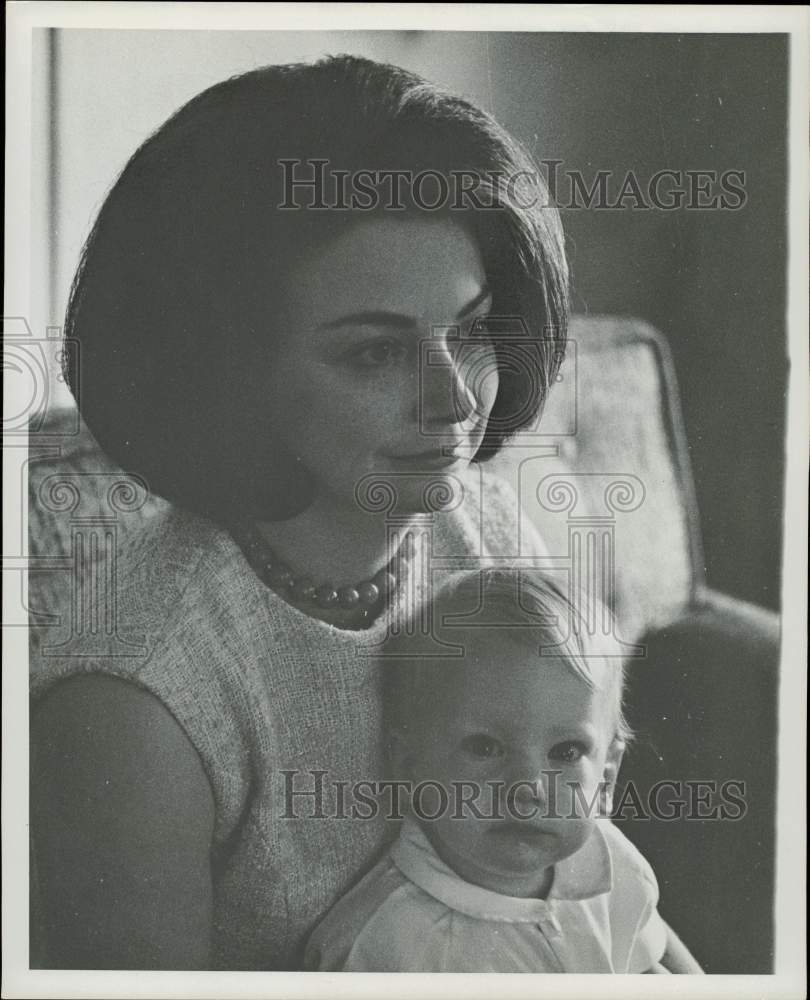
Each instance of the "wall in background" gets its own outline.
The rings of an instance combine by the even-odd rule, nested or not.
[[[708,578],[713,587],[776,608],[779,602],[785,375],[786,38],[778,35],[627,35],[388,32],[183,32],[67,30],[37,44],[43,69],[40,92],[53,94],[52,111],[41,145],[51,160],[49,189],[38,191],[36,246],[50,267],[31,312],[37,323],[61,325],[69,285],[83,240],[111,182],[139,143],[184,101],[216,80],[259,65],[346,51],[401,64],[489,109],[542,159],[561,161],[558,172],[580,171],[587,180],[606,169],[618,184],[630,169],[644,183],[659,170],[745,170],[747,202],[740,211],[565,210],[577,311],[637,315],[663,330],[672,346],[679,378],[703,524]]]
[[[576,310],[597,313],[635,314],[664,331],[672,348],[679,380],[702,520],[708,578],[715,587],[774,608],[779,606],[786,352],[785,324],[787,44],[785,36],[771,35],[544,35],[521,35],[493,37],[490,79],[501,121],[526,140],[536,143],[539,157],[564,161],[558,170],[581,170],[588,178],[604,168],[621,179],[631,169],[645,182],[659,170],[745,170],[748,201],[739,211],[566,211],[564,217],[573,267]]]

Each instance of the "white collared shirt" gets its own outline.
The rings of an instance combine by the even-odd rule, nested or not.
[[[323,971],[437,972],[646,973],[662,956],[666,945],[666,928],[657,911],[658,887],[651,867],[637,850],[609,820],[599,820],[582,849],[555,866],[552,886],[546,899],[505,896],[464,881],[439,858],[415,819],[407,818],[397,841],[379,863],[331,909],[310,938],[304,968]]]

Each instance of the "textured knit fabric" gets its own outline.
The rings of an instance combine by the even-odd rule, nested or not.
[[[660,961],[666,947],[666,928],[657,912],[658,888],[651,868],[635,848],[609,821],[597,821],[593,833],[580,850],[556,865],[550,891],[545,899],[509,897],[463,881],[438,857],[416,820],[407,818],[397,842],[357,886],[332,909],[313,934],[304,961],[308,969],[325,971],[423,972],[644,973]]]
[[[388,616],[382,616],[366,632],[337,629],[294,609],[259,580],[228,533],[210,522],[159,503],[122,542],[117,571],[117,635],[112,656],[98,650],[99,634],[89,635],[91,656],[68,644],[72,619],[65,570],[32,574],[29,606],[61,617],[61,627],[36,614],[31,633],[32,696],[41,698],[58,680],[85,672],[118,676],[153,693],[173,714],[200,755],[213,790],[216,811],[212,862],[215,910],[214,967],[236,969],[292,969],[300,967],[306,937],[323,914],[378,858],[384,846],[383,821],[331,818],[334,782],[382,778],[380,676],[374,654],[387,632]],[[500,481],[474,468],[465,479],[462,504],[453,511],[433,515],[433,552],[448,557],[507,555],[515,550],[518,519],[516,499]],[[300,792],[325,782],[324,819],[311,819],[307,796],[297,798],[303,817],[289,819],[284,771],[294,772],[293,787]],[[418,554],[388,613],[401,615],[406,590],[417,605],[424,600],[423,573]],[[48,551],[47,525],[39,521],[39,550]],[[326,771],[323,780],[308,772]]]

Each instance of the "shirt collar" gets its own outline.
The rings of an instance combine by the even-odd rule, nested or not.
[[[516,923],[540,923],[549,919],[554,899],[579,900],[609,892],[612,886],[612,867],[609,848],[598,822],[582,849],[555,865],[553,883],[546,899],[526,898],[503,895],[465,881],[440,859],[416,820],[409,815],[404,821],[400,836],[391,851],[392,860],[407,878],[420,888],[452,909],[474,918]]]

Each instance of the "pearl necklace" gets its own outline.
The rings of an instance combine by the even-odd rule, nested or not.
[[[398,575],[394,568],[402,560],[398,552],[387,565],[371,578],[352,585],[336,587],[329,581],[318,585],[308,575],[298,576],[275,554],[264,538],[257,526],[251,523],[242,523],[232,527],[231,533],[260,579],[269,587],[283,596],[290,595],[298,604],[315,606],[323,610],[342,610],[353,613],[351,617],[360,624],[367,624],[381,611],[390,595],[397,589]],[[404,547],[406,556],[411,554],[414,545],[409,534]]]

